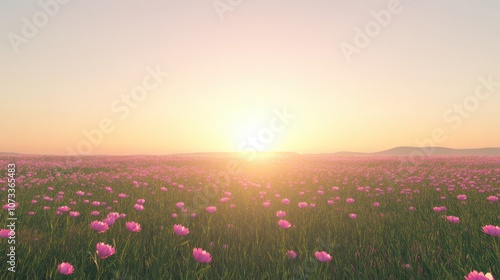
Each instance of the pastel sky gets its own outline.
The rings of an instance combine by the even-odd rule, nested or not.
[[[309,153],[332,152],[345,150],[371,152],[398,146],[428,145],[431,138],[435,145],[459,148],[500,147],[500,2],[496,0],[473,1],[457,0],[440,1],[420,0],[391,1],[275,0],[135,1],[128,0],[112,1],[53,0],[31,1],[4,0],[0,2],[0,151],[45,154],[68,154],[69,150],[95,154],[157,154],[191,152],[229,152],[252,148],[249,138],[255,137],[258,149]],[[284,122],[274,112],[284,110],[292,116]]]

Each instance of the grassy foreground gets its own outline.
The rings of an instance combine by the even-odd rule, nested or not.
[[[16,156],[0,158],[0,199],[4,206],[8,201],[8,163],[15,163],[16,195],[15,266],[15,272],[9,272],[8,255],[11,246],[6,239],[1,239],[0,279],[461,279],[472,270],[489,272],[500,278],[500,238],[482,232],[483,225],[500,225],[500,203],[487,201],[490,196],[500,196],[500,157],[436,157],[424,159],[415,164],[394,158],[343,158],[306,156],[258,159],[251,161],[238,159],[199,157],[85,157],[81,158]],[[102,221],[111,211],[127,215],[118,219],[102,234],[90,227],[91,221]],[[115,247],[115,254],[105,259],[96,256],[96,245],[100,241]],[[197,263],[192,252],[195,247],[211,253],[211,263]],[[66,261],[75,267],[71,275],[59,274],[57,265]],[[332,256],[331,262],[319,262],[313,254],[323,250]],[[172,229],[176,223],[189,228],[189,235],[177,236]],[[124,224],[132,221],[139,223],[142,229],[138,232],[130,232]],[[9,210],[0,211],[1,229],[8,225]],[[70,217],[69,212],[56,213],[61,205],[81,214],[77,217]],[[292,225],[283,229],[277,224],[281,218]],[[138,199],[144,199],[143,210],[134,209]],[[298,254],[294,260],[286,256],[288,249]],[[447,216],[458,216],[459,223],[448,222]],[[209,206],[216,206],[216,213],[209,213],[204,209]],[[278,219],[276,211],[286,211],[286,216]],[[445,206],[446,211],[437,212],[432,208]],[[297,206],[301,201],[308,204],[303,208]],[[184,207],[175,206],[183,201]]]

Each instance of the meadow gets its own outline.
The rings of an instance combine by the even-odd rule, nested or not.
[[[2,156],[0,160],[0,200],[5,209],[0,209],[1,231],[0,279],[335,279],[462,279],[474,271],[489,273],[500,278],[500,183],[500,157],[430,157],[414,162],[394,157],[349,157],[303,156],[265,157],[250,161],[236,157],[156,156],[100,156],[78,157],[46,156]],[[15,208],[8,205],[9,173],[15,180]],[[15,235],[15,272],[9,271],[10,238]],[[17,217],[15,233],[8,231],[9,217]],[[7,166],[15,163],[15,172],[9,172]]]

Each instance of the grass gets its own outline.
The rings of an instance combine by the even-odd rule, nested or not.
[[[482,232],[482,226],[489,224],[499,225],[500,203],[489,203],[485,198],[500,193],[500,158],[452,158],[436,157],[424,159],[414,173],[406,171],[412,167],[393,158],[339,158],[323,157],[275,158],[242,163],[241,172],[226,173],[227,158],[156,157],[84,157],[75,161],[62,157],[39,157],[17,156],[0,158],[0,167],[16,162],[16,201],[20,203],[16,211],[16,273],[9,272],[6,253],[1,255],[0,279],[461,279],[472,270],[488,272],[500,278],[500,237],[492,237]],[[91,221],[104,219],[108,212],[126,213],[104,233],[97,233],[90,228]],[[104,260],[96,257],[95,246],[100,241],[115,247],[116,254]],[[198,246],[209,252],[214,260],[209,264],[199,264],[193,258],[192,249]],[[286,218],[293,226],[287,230],[278,227],[276,214],[278,210],[286,211]],[[58,274],[57,264],[69,261],[76,271],[69,276]],[[76,218],[70,218],[67,213],[56,215],[57,207],[65,205],[82,214]],[[327,251],[333,260],[322,264],[313,257],[315,251]],[[173,234],[173,224],[181,224],[189,228],[190,233],[183,237]],[[136,234],[125,229],[125,221],[137,221],[143,229]],[[137,211],[133,207],[139,197],[146,200],[143,211]],[[461,223],[453,224],[447,222],[443,215],[459,216]],[[231,192],[230,201],[225,204],[219,201],[226,191]],[[293,260],[286,257],[287,250],[294,250],[299,255]],[[435,206],[446,206],[447,212],[436,213],[431,209]],[[204,208],[210,205],[218,207],[214,214],[207,213]],[[186,213],[175,207],[176,202],[185,202]],[[3,238],[0,242],[5,253],[10,245]],[[7,211],[2,210],[0,218],[7,225]],[[468,195],[464,204],[455,197],[460,194]],[[93,195],[80,197],[74,194],[80,190]],[[106,206],[91,206],[92,201],[106,202]],[[6,204],[7,188],[2,190],[2,203]],[[303,201],[310,205],[302,210],[296,204]],[[6,168],[1,168],[0,178],[7,178]],[[90,211],[100,211],[99,217],[90,216]],[[283,198],[291,199],[289,205],[281,204]],[[355,204],[346,203],[346,198],[355,198]],[[357,219],[350,219],[348,213],[357,213]],[[118,199],[119,193],[128,194],[128,198]],[[43,196],[53,197],[54,201],[44,201]],[[269,208],[262,205],[263,201],[271,201]],[[113,193],[106,192],[105,187],[112,187]],[[336,201],[332,206],[326,202],[330,199]],[[373,202],[379,202],[381,207],[374,207]],[[65,192],[58,201],[58,192]]]

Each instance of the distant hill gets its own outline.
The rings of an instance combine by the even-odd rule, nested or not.
[[[442,147],[416,147],[403,146],[377,152],[370,153],[350,152],[345,152],[345,151],[336,153],[322,154],[323,155],[346,156],[406,156],[414,154],[418,156],[417,152],[421,152],[425,155],[434,156],[500,156],[500,148],[489,148],[467,149],[457,149]]]

